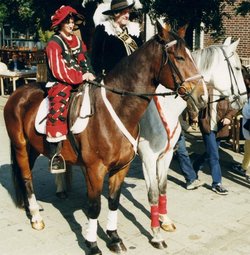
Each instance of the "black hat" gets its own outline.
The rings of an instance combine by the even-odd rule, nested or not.
[[[135,2],[132,2],[132,4],[129,4],[127,0],[112,0],[110,6],[110,10],[104,11],[103,14],[106,15],[111,15],[115,13],[121,12],[123,10],[128,8],[132,8],[134,6]]]

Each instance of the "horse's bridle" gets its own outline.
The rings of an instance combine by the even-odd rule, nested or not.
[[[162,47],[164,55],[162,59],[160,70],[157,76],[157,82],[159,82],[159,79],[163,68],[168,62],[171,70],[172,70],[172,74],[175,86],[175,90],[176,94],[185,99],[192,97],[192,95],[191,95],[194,88],[192,86],[191,89],[187,89],[185,85],[184,86],[185,82],[189,82],[194,80],[198,80],[203,78],[201,74],[197,74],[188,78],[184,79],[176,65],[174,64],[168,56],[168,52],[167,51],[168,49],[176,44],[177,44],[177,40],[172,40],[174,41],[171,41],[162,45]],[[177,78],[180,81],[178,82],[177,83]]]
[[[234,54],[233,52],[231,56],[228,56],[222,46],[221,49],[222,51],[228,66],[229,73],[231,86],[232,101],[230,101],[231,103],[236,101],[240,107],[240,105],[239,100],[240,102],[240,96],[247,94],[247,92],[241,93],[238,85],[237,80],[234,73],[232,66],[229,60],[229,58],[233,56]],[[233,81],[233,79],[235,83],[238,91],[238,94],[236,95],[234,90]]]
[[[230,78],[231,92],[232,96],[227,96],[217,95],[215,96],[219,96],[219,99],[211,102],[210,103],[216,102],[222,100],[226,98],[229,98],[229,102],[232,103],[237,102],[237,103],[241,108],[240,100],[240,96],[245,95],[248,93],[246,92],[241,93],[238,85],[237,80],[234,73],[232,66],[229,60],[229,58],[233,56],[235,54],[233,53],[229,56],[228,57],[225,51],[223,47],[223,46],[219,48],[222,50],[225,60],[227,63]],[[233,79],[235,83],[238,91],[238,94],[235,94],[235,88],[234,90]]]

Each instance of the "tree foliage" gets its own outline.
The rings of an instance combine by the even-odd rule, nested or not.
[[[236,10],[236,13],[240,15],[245,16],[249,13],[250,13],[250,4],[249,0],[247,1],[242,1],[242,2]]]
[[[29,33],[38,35],[41,31],[45,31],[50,29],[51,21],[51,17],[57,8],[58,9],[61,5],[70,5],[74,8],[81,12],[83,11],[82,0],[52,0],[54,1],[46,0],[1,0],[0,7],[0,24],[7,24],[16,31],[23,33],[29,32]]]
[[[199,27],[201,22],[203,22],[205,31],[209,29],[214,31],[215,35],[219,35],[223,33],[223,28],[222,21],[224,17],[230,18],[228,14],[225,11],[225,4],[234,5],[236,0],[153,0],[139,0],[143,5],[142,12],[147,13],[153,18],[164,17],[174,28],[182,25],[188,23],[190,27],[195,28]],[[69,5],[76,9],[85,16],[88,23],[92,19],[93,11],[97,3],[102,2],[101,0],[19,0],[1,0],[0,7],[0,24],[9,24],[14,30],[25,33],[28,28],[30,33],[37,33],[43,31],[49,30],[51,23],[50,16],[62,5]],[[250,10],[250,4],[249,0],[243,0],[236,10],[236,13],[245,16]],[[84,9],[81,2],[85,1],[85,7]]]
[[[223,33],[223,26],[222,21],[224,17],[230,18],[229,14],[225,13],[225,5],[233,5],[235,2],[235,0],[198,0],[200,1],[192,0],[140,0],[144,5],[144,10],[149,13],[151,17],[156,18],[163,17],[173,28],[187,24],[194,28],[200,27],[201,21],[204,25],[205,30],[209,29],[215,32],[216,35],[219,35]]]
[[[32,8],[32,0],[1,0],[0,15],[2,18],[2,22],[5,24],[9,24],[12,28],[21,32],[25,32],[29,26],[28,24],[33,24],[32,19],[34,12]],[[35,30],[30,27],[31,33]]]

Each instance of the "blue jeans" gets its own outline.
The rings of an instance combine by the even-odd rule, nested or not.
[[[197,180],[197,175],[193,168],[188,152],[186,148],[185,139],[184,134],[183,136],[182,132],[177,143],[177,149],[176,153],[181,170],[187,183],[194,181],[196,178]]]
[[[212,131],[208,134],[202,134],[204,143],[205,145],[206,153],[198,157],[195,161],[193,165],[196,172],[202,168],[205,161],[205,159],[208,163],[211,171],[212,177],[213,183],[212,181],[212,186],[214,186],[219,183],[221,183],[222,177],[220,164],[219,159],[219,152],[220,140],[216,139],[216,132]]]

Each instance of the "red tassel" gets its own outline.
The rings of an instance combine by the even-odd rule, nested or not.
[[[159,219],[159,214],[158,207],[157,205],[153,205],[152,207],[151,205],[151,227],[153,228],[158,227],[160,226]]]
[[[167,214],[167,198],[166,194],[164,195],[159,195],[159,214]]]

